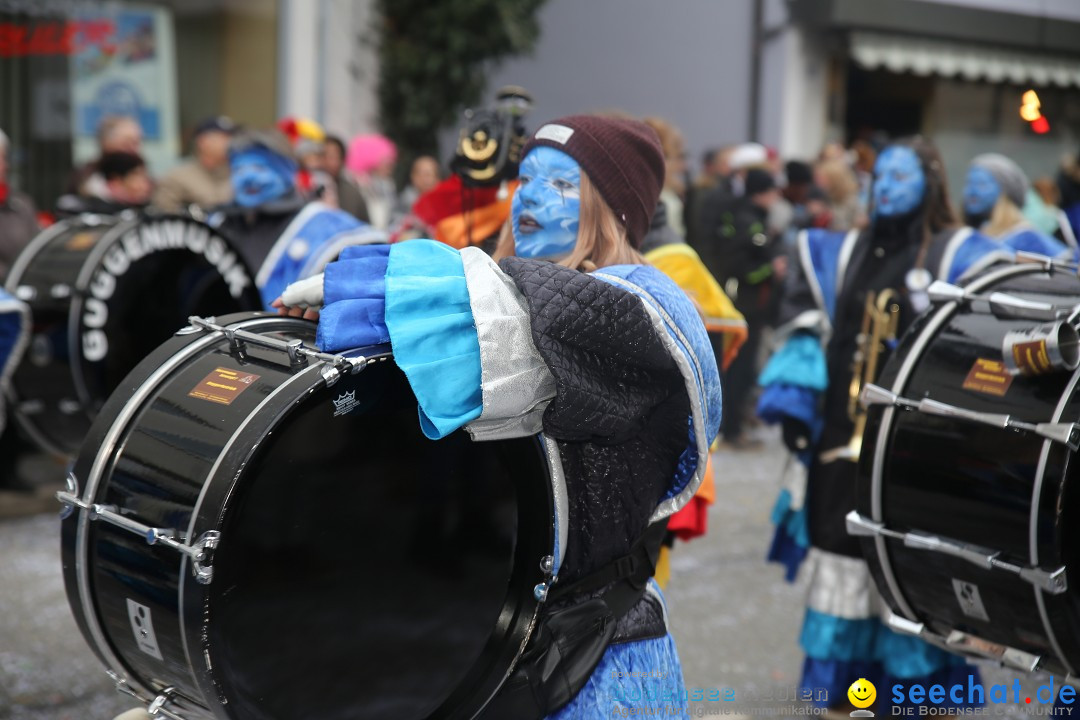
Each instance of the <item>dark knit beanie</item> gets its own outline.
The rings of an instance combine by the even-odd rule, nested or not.
[[[522,153],[523,158],[535,147],[542,145],[561,150],[578,162],[605,201],[625,227],[631,245],[638,249],[649,228],[665,178],[665,162],[659,139],[654,131],[644,123],[632,120],[576,114],[542,125],[526,144]]]
[[[747,172],[745,180],[745,196],[750,197],[764,193],[772,190],[777,186],[774,177],[767,171],[762,169],[754,168]]]

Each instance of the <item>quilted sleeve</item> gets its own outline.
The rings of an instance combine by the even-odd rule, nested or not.
[[[582,442],[617,443],[643,432],[649,424],[653,410],[673,397],[686,395],[681,374],[638,296],[605,281],[549,262],[507,257],[500,265],[524,297],[530,312],[532,341],[553,376],[555,393],[543,416],[544,431],[557,440]]]

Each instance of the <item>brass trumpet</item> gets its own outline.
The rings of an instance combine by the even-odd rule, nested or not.
[[[823,452],[820,457],[822,464],[839,460],[858,461],[861,449],[866,422],[866,409],[861,406],[859,397],[863,387],[876,381],[879,369],[879,362],[888,342],[894,341],[897,336],[900,308],[895,301],[896,293],[891,289],[885,289],[879,293],[867,292],[863,321],[856,342],[852,377],[849,387],[848,415],[855,425],[853,434],[847,445]]]

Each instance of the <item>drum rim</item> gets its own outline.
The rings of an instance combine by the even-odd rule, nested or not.
[[[84,213],[60,220],[36,235],[17,257],[5,281],[4,289],[18,298],[17,290],[27,270],[44,249],[68,230],[84,226],[94,227],[105,226],[97,242],[122,221],[119,217],[103,214]],[[37,423],[19,409],[20,397],[13,381],[4,390],[10,400],[10,412],[16,423],[37,444],[48,452],[61,457],[73,457],[79,448],[63,448],[39,428]],[[85,401],[80,395],[80,390],[73,371],[69,368],[68,374],[74,387],[76,396],[85,405]],[[33,317],[31,303],[28,303],[30,326],[28,338],[33,335],[32,327]],[[71,319],[71,307],[69,303],[68,312],[68,342],[72,342],[70,325]],[[94,222],[88,222],[88,218],[93,218]],[[14,368],[11,374],[12,379],[15,373]]]
[[[509,677],[535,630],[543,604],[534,595],[536,582],[530,579],[509,584],[499,618],[510,605],[511,590],[517,587],[515,613],[507,622],[501,643],[493,638],[498,626],[494,625],[470,671],[428,718],[452,719],[476,717],[492,701]],[[252,436],[265,437],[267,429],[275,429],[302,405],[296,401],[296,394],[274,414],[259,412],[269,407],[286,382],[264,399],[235,430],[221,451],[202,488],[188,528],[188,538],[195,537],[202,531],[221,527],[237,469],[249,465],[262,446],[250,441]],[[513,576],[534,572],[536,581],[544,578],[540,563],[545,554],[554,553],[558,543],[558,528],[566,523],[552,518],[565,503],[565,481],[554,440],[538,434],[519,439],[530,441],[547,464],[541,471],[546,480],[534,493],[547,499],[546,511],[535,510],[538,526],[545,528],[545,535],[527,543],[519,542],[514,554]],[[219,665],[213,662],[215,653],[211,646],[209,659],[197,666],[192,661],[191,646],[198,648],[197,657],[208,648],[208,636],[202,632],[205,622],[187,623],[190,606],[193,617],[204,618],[203,611],[212,600],[213,585],[199,585],[191,581],[191,573],[182,571],[190,561],[184,557],[178,591],[180,598],[179,616],[184,649],[192,675],[205,701],[220,700],[221,694],[216,679]],[[216,491],[222,499],[220,505],[211,501],[210,508],[217,508],[214,517],[201,520],[207,495]],[[504,672],[482,674],[480,682],[466,683],[485,664],[496,665]],[[233,720],[228,704],[207,708],[221,720]],[[290,382],[317,370],[326,364],[321,361],[292,376]],[[392,352],[388,351],[366,355],[367,359],[392,358]],[[325,387],[325,380],[319,375],[309,389]],[[230,455],[229,447],[248,448],[241,454]],[[523,502],[518,485],[519,508],[533,507]],[[554,496],[561,486],[563,501],[559,503]],[[529,554],[530,549],[541,549],[535,558]],[[186,602],[197,598],[198,604]]]
[[[945,303],[935,311],[920,332],[900,367],[890,389],[894,394],[901,395],[930,342],[961,307],[961,302],[954,300]],[[896,413],[896,407],[885,407],[878,427],[871,473],[871,520],[883,523],[883,508],[882,504],[884,452],[891,438],[891,432]],[[875,548],[874,558],[891,596],[908,620],[915,623],[922,622],[903,594],[892,566],[887,545],[883,536],[877,535],[873,540]],[[1008,266],[975,279],[964,289],[968,292],[976,292],[1008,279],[1025,275],[1055,272],[1055,265],[1042,263],[1028,263]],[[1043,445],[1033,484],[1032,509],[1029,518],[1029,543],[1035,542],[1035,531],[1031,519],[1037,512],[1050,442],[1046,440]],[[1035,586],[1034,591],[1042,625],[1059,661],[1072,674],[1070,665],[1063,656],[1060,644],[1050,622],[1041,590]],[[1056,421],[1063,413],[1070,393],[1064,393],[1054,416]],[[1080,378],[1080,368],[1070,378],[1069,387],[1074,389]],[[1037,547],[1031,543],[1029,549],[1033,562],[1037,555]]]
[[[128,398],[121,400],[116,392],[109,398],[116,400],[121,407],[104,432],[81,491],[81,498],[88,503],[94,502],[106,469],[114,463],[120,442],[130,430],[132,421],[143,408],[148,397],[158,389],[167,377],[200,351],[224,337],[222,333],[216,331],[200,336],[191,336],[191,340],[175,350],[162,361],[159,356],[165,352],[162,345],[133,368],[127,377],[142,377],[140,383]],[[138,674],[130,671],[114,651],[101,626],[89,577],[88,558],[89,512],[80,509],[76,523],[74,547],[72,551],[75,562],[74,574],[83,624],[89,641],[114,679],[146,694],[153,695],[157,692],[145,686]],[[239,318],[232,328],[244,328],[262,320],[280,317],[261,313],[255,317]],[[96,435],[92,426],[79,453],[80,457]],[[103,411],[95,420],[94,425],[105,421],[106,415]]]

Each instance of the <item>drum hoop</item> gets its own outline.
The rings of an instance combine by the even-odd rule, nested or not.
[[[57,237],[67,230],[75,226],[76,222],[88,216],[82,215],[73,218],[65,219],[57,222],[36,235],[24,249],[18,255],[9,272],[5,282],[5,288],[14,295],[18,283],[31,263],[43,249]],[[91,215],[91,217],[100,218],[104,217],[110,220],[109,216]],[[95,226],[107,223],[100,220],[93,225]]]
[[[955,313],[960,306],[958,301],[949,301],[936,310],[912,345],[899,370],[891,388],[891,392],[901,395],[916,365],[923,355],[927,346],[941,328]],[[895,406],[885,407],[877,433],[871,476],[871,519],[876,522],[883,522],[882,491],[884,456],[896,410]],[[873,540],[881,572],[891,595],[905,617],[912,622],[921,622],[903,594],[891,565],[884,536],[878,534]],[[1044,265],[1025,264],[1010,266],[977,279],[967,286],[967,291],[977,291],[1009,277],[1053,270]]]
[[[187,538],[197,537],[194,533],[198,518],[208,491],[217,478],[226,457],[239,438],[248,427],[260,414],[263,409],[295,382],[306,377],[327,363],[319,360],[286,379],[253,408],[233,432],[220,451],[213,465],[207,474],[193,508],[187,531]],[[203,684],[204,672],[194,672],[196,667],[189,648],[185,606],[185,600],[190,573],[188,571],[190,559],[185,555],[181,560],[178,590],[178,615],[181,640],[186,660],[196,683],[202,690],[206,698],[217,698],[217,691],[211,676],[209,688]],[[250,448],[239,463],[241,467],[247,463],[256,448]],[[277,317],[263,317],[257,321],[278,323],[284,318]],[[205,662],[207,671],[212,672],[211,663],[208,658]],[[318,387],[326,382],[319,375],[319,380],[314,387]]]
[[[35,236],[18,256],[9,273],[5,283],[5,289],[18,298],[16,291],[26,271],[46,247],[68,230],[82,226],[93,227],[106,226],[98,242],[118,223],[114,217],[106,215],[84,213],[75,217],[58,221]],[[71,451],[55,443],[39,429],[38,424],[19,410],[19,396],[12,382],[8,387],[6,392],[11,401],[11,413],[17,424],[39,446],[52,454],[62,457],[71,457]],[[69,372],[77,395],[81,395],[79,386],[73,371]],[[68,324],[71,320],[71,306],[68,310]],[[89,222],[87,218],[94,218],[94,222]],[[71,339],[69,324],[69,344]],[[30,315],[32,324],[32,309]]]
[[[86,412],[90,412],[93,402],[87,387],[82,365],[82,345],[80,341],[80,331],[82,323],[84,299],[94,272],[100,265],[106,252],[132,227],[136,227],[141,218],[122,218],[103,233],[89,253],[80,268],[73,285],[73,291],[68,309],[68,341],[73,360],[70,364],[69,368],[78,398]]]
[[[95,457],[83,491],[83,501],[93,503],[106,465],[114,460],[114,452],[120,438],[127,432],[134,417],[143,407],[146,400],[161,384],[165,378],[196,353],[225,336],[219,332],[213,332],[186,345],[154,370],[133,393],[111,424]],[[76,562],[76,576],[85,624],[94,645],[112,675],[143,693],[156,694],[127,672],[123,664],[112,650],[101,627],[90,590],[87,551],[89,528],[89,511],[81,511],[78,522],[74,555]],[[243,328],[267,318],[253,318],[230,327]]]
[[[1038,514],[1042,497],[1043,483],[1050,450],[1053,444],[1048,438],[1043,442],[1032,491],[1032,500],[1029,521],[1029,548],[1031,565],[1037,568],[1039,563],[1037,532]],[[1076,673],[1064,653],[1049,619],[1043,591],[1038,585],[1034,585],[1033,590],[1041,621],[1057,658],[1071,677]],[[1080,380],[1080,368],[1073,373],[1066,390],[1062,395],[1050,422],[1059,422]]]

